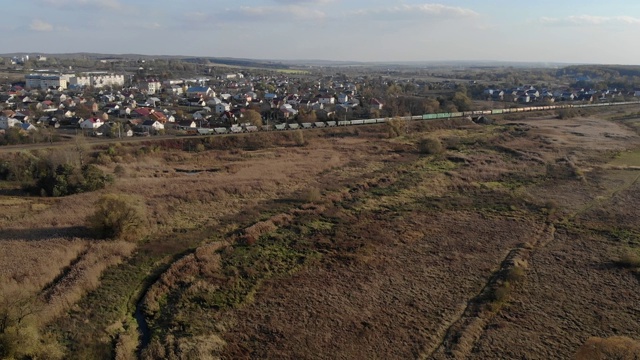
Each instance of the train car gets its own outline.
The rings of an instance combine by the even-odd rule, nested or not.
[[[295,130],[300,128],[300,125],[297,123],[289,123],[287,127],[289,129]]]
[[[276,130],[284,130],[286,129],[286,125],[288,124],[284,123],[281,123],[283,124],[276,124],[275,126]]]
[[[376,118],[376,123],[383,123],[387,121],[385,118],[378,118],[377,120]],[[419,116],[420,119],[422,119],[422,116]]]
[[[224,127],[218,127],[213,129],[215,134],[226,134],[228,133],[228,129]]]
[[[249,126],[245,126],[245,132],[257,132],[259,130],[258,127],[259,126],[250,125]]]
[[[438,114],[424,114],[422,118],[424,120],[429,120],[436,119]]]
[[[422,120],[422,115],[417,115],[415,116],[411,116],[411,120]]]
[[[351,125],[351,121],[345,120],[340,120],[342,121],[338,121],[337,124],[339,126],[346,126]]]
[[[471,116],[473,115],[473,111],[464,111],[463,114],[463,116]]]
[[[232,125],[230,129],[230,132],[233,133],[239,133],[243,132],[243,128],[241,126],[233,125]]]
[[[326,124],[328,127],[333,127],[337,126],[337,125],[336,121],[327,121]]]
[[[213,129],[207,128],[197,128],[197,134],[200,135],[211,135],[213,133]]]
[[[502,109],[494,109],[490,112],[494,115],[498,114],[502,114],[504,110]]]
[[[438,113],[437,115],[436,113],[436,118],[440,119],[444,118],[448,118],[452,116],[451,115],[450,113]]]
[[[459,117],[463,117],[463,112],[453,112],[455,113],[451,113],[451,117],[455,118]]]
[[[367,120],[363,120],[364,124],[374,124],[376,123],[376,119],[365,119]]]
[[[311,123],[301,123],[302,127],[302,128],[307,129],[308,129],[312,128],[313,124]]]
[[[326,126],[326,123],[324,122],[315,122],[313,123],[316,128],[322,128]]]

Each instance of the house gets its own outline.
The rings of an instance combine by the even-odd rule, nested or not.
[[[502,90],[496,90],[491,93],[491,98],[495,101],[502,101],[504,98],[505,92]]]
[[[335,98],[331,95],[325,94],[323,95],[319,95],[318,98],[318,102],[322,104],[334,104],[335,102]]]
[[[168,119],[164,113],[160,111],[154,111],[149,114],[149,118],[153,120],[155,120],[163,124],[165,124],[168,120]]]
[[[344,93],[340,93],[337,97],[337,100],[339,104],[344,104],[348,102],[349,101],[349,97],[348,95]]]
[[[184,92],[184,90],[182,86],[176,85],[171,85],[168,89],[167,87],[167,92],[170,93],[174,95],[182,95]]]
[[[206,102],[207,106],[214,107],[219,104],[223,101],[216,97],[213,97]]]
[[[182,120],[177,123],[177,127],[180,129],[185,129],[198,127],[195,121],[191,120]]]
[[[103,121],[101,119],[94,117],[92,117],[80,122],[80,128],[83,129],[96,129],[103,125]]]
[[[189,97],[215,97],[216,95],[215,91],[209,87],[199,86],[195,86],[193,87],[189,87],[186,91],[186,95]]]
[[[147,117],[151,114],[152,110],[148,108],[143,107],[141,108],[137,108],[130,111],[131,118],[132,117],[136,117],[138,118]]]
[[[232,98],[238,102],[242,103],[246,103],[245,104],[251,101],[252,99],[250,95],[239,93],[235,95]]]
[[[145,104],[151,107],[156,107],[160,105],[161,104],[161,100],[159,98],[155,97],[149,97],[148,99],[147,97]]]
[[[38,129],[35,126],[29,123],[21,123],[20,126],[22,130],[27,131],[35,131]]]
[[[226,111],[220,115],[220,119],[224,121],[233,122],[234,122],[237,120],[234,114],[229,111]]]
[[[215,104],[214,110],[216,114],[221,114],[227,111],[230,111],[230,104],[226,103],[220,103],[216,105]]]
[[[188,106],[197,106],[202,107],[206,106],[206,103],[204,99],[197,97],[195,98],[191,98],[187,99],[188,103]]]
[[[15,126],[21,126],[22,122],[14,118],[9,118],[4,116],[0,116],[0,129],[6,130]]]
[[[164,125],[159,122],[155,120],[146,120],[142,122],[141,127],[147,132],[156,132],[160,130],[164,130]]]
[[[372,98],[369,103],[370,110],[382,110],[384,104],[377,99],[376,98]]]
[[[531,102],[531,97],[525,93],[520,95],[519,96],[517,101],[521,103],[527,103]]]
[[[295,106],[299,104],[299,96],[296,94],[291,94],[286,97],[286,103],[290,105]]]
[[[298,111],[292,108],[292,106],[288,104],[285,104],[280,107],[280,116],[286,119],[292,118],[298,114]]]

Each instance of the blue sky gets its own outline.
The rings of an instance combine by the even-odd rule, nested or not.
[[[593,1],[557,0],[516,1],[496,0],[423,1],[415,0],[251,0],[238,1],[202,0],[196,1],[162,0],[22,0],[3,3],[6,15],[0,26],[3,36],[0,53],[22,52],[64,53],[69,52],[134,53],[156,55],[182,55],[268,59],[315,59],[371,61],[414,61],[481,60],[640,64],[640,48],[636,45],[640,30],[640,2],[628,0]]]

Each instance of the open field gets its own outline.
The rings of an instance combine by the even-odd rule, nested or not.
[[[24,196],[16,184],[3,182],[0,188],[0,272],[9,289],[22,288],[21,296],[37,299],[40,317],[34,326],[43,332],[41,343],[65,352],[64,358],[223,359],[252,358],[424,358],[571,358],[591,338],[627,337],[617,343],[633,344],[640,332],[637,305],[640,301],[640,212],[637,208],[640,173],[640,138],[631,120],[613,122],[592,116],[560,120],[549,117],[527,118],[485,126],[462,120],[410,124],[409,132],[390,138],[387,125],[284,133],[96,145],[95,163],[117,179],[104,190],[54,199]],[[149,235],[137,242],[95,240],[90,236],[84,222],[98,196],[113,192],[141,199],[147,211]]]

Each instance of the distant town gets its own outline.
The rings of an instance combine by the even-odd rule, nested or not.
[[[524,70],[504,69],[445,69],[428,70],[402,67],[397,69],[375,69],[371,72],[360,71],[356,68],[305,67],[282,70],[275,68],[217,66],[206,61],[107,58],[84,60],[77,66],[73,59],[54,59],[42,55],[5,58],[2,62],[14,79],[0,86],[0,130],[5,136],[7,131],[15,132],[8,143],[28,141],[26,134],[46,128],[95,136],[124,137],[137,135],[180,134],[200,128],[258,126],[268,130],[281,123],[306,123],[345,119],[362,119],[481,109],[518,107],[530,104],[550,104],[560,102],[576,102],[585,103],[619,101],[640,95],[629,78],[624,75],[605,73],[598,77],[583,69],[541,70],[544,76]]]

